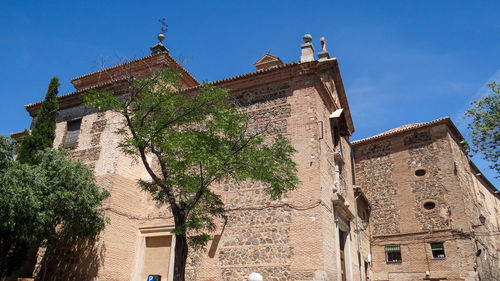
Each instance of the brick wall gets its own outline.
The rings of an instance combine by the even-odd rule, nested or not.
[[[498,266],[498,252],[499,246],[495,239],[487,240],[496,233],[494,228],[499,225],[491,215],[485,226],[480,226],[486,239],[475,234],[471,225],[479,223],[477,219],[480,213],[494,213],[499,201],[491,192],[486,192],[485,200],[480,199],[479,190],[489,190],[478,181],[467,158],[458,143],[456,132],[450,129],[452,125],[445,120],[443,122],[355,144],[354,148],[358,183],[365,191],[372,205],[370,227],[374,280],[422,280],[428,272],[430,278],[447,278],[447,280],[479,280],[478,271],[482,280],[497,280],[494,272]],[[385,248],[389,244],[401,244],[402,263],[386,263]],[[479,260],[473,257],[478,248],[475,241],[474,236],[489,249],[489,254],[476,272],[473,264]],[[444,242],[446,259],[433,259],[430,246],[430,242]],[[435,207],[431,209],[425,209],[424,204],[432,201]],[[425,175],[418,174],[418,170],[425,170]]]
[[[333,159],[333,152],[340,149],[333,147],[329,116],[332,111],[341,106],[330,69],[318,79],[313,75],[298,75],[287,72],[278,72],[260,80],[253,79],[227,84],[232,91],[231,96],[250,117],[252,130],[268,127],[268,136],[280,133],[288,137],[298,152],[294,157],[302,183],[298,190],[289,193],[280,200],[271,201],[260,183],[250,182],[238,185],[227,183],[212,187],[221,195],[228,209],[228,222],[223,234],[204,250],[190,252],[187,269],[187,280],[243,280],[250,272],[259,272],[268,280],[335,280],[340,276],[337,237],[338,233],[331,199],[334,188],[339,184],[333,173],[339,172],[339,166]],[[97,273],[99,280],[132,280],[140,268],[141,228],[158,226],[173,227],[173,221],[167,207],[156,204],[136,183],[138,179],[149,179],[141,164],[121,154],[117,148],[118,138],[114,131],[122,125],[122,119],[112,112],[98,113],[83,106],[75,106],[61,109],[57,126],[55,145],[59,146],[64,142],[67,120],[83,118],[78,143],[71,151],[72,158],[80,160],[94,170],[98,183],[112,194],[103,208],[111,221],[96,245],[99,249]],[[344,163],[340,171],[345,188],[346,212],[354,213],[352,187],[352,176],[348,138],[342,137],[340,148]],[[356,238],[353,233],[347,237],[351,246],[347,248],[353,265],[349,264],[350,278],[358,278]],[[325,96],[321,97],[318,88],[327,89],[331,103],[325,103]],[[364,243],[364,256],[366,260],[368,248]],[[124,92],[117,84],[112,90]]]

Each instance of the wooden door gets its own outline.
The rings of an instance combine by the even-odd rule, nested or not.
[[[346,281],[346,274],[345,259],[344,250],[345,242],[344,231],[343,233],[340,229],[339,231],[339,237],[340,253],[341,271],[341,279],[342,281]]]

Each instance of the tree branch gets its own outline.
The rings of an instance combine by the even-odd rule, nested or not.
[[[160,179],[152,169],[150,165],[147,160],[146,156],[145,147],[143,146],[138,147],[138,148],[142,162],[146,169],[148,173],[152,178],[155,183],[164,190],[167,195],[169,203],[170,203],[173,213],[178,212],[179,208],[176,203],[175,198],[172,192],[172,187],[167,185],[163,184]],[[139,139],[137,135],[127,110],[124,110],[123,114],[126,119],[127,124],[131,132],[133,139]],[[166,167],[164,161],[155,153],[161,166],[162,172],[164,179],[168,179],[168,172],[166,171]]]

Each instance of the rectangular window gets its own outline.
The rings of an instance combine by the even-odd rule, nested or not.
[[[339,130],[337,125],[333,125],[333,133],[334,143],[334,147],[337,147],[340,142],[340,135]]]
[[[72,148],[76,146],[77,144],[80,129],[81,123],[81,119],[77,119],[79,120],[68,121],[67,124],[67,130],[64,143],[64,147],[67,148]]]
[[[386,256],[386,260],[389,264],[390,263],[402,262],[402,258],[400,245],[386,245],[385,248]]]
[[[433,259],[444,259],[445,257],[444,244],[442,243],[430,243]]]

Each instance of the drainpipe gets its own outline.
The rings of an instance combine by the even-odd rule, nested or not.
[[[359,275],[360,281],[363,281],[362,276],[361,257],[360,231],[358,223],[358,213],[357,200],[361,195],[361,193],[360,193],[354,198],[355,216],[355,222],[356,228],[355,226],[355,231],[357,235],[357,239],[358,255],[358,261]]]

